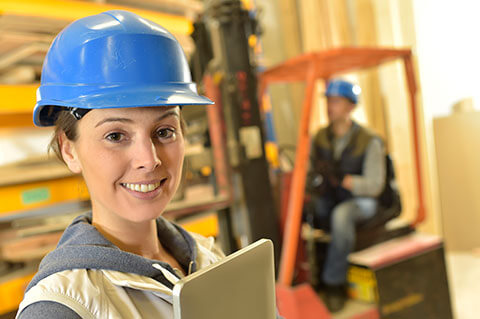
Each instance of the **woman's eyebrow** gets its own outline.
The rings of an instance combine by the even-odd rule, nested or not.
[[[105,123],[112,122],[116,122],[131,123],[135,122],[131,119],[127,118],[116,117],[112,117],[114,118],[107,118],[100,121],[95,125],[95,128]],[[173,116],[179,117],[179,114],[175,111],[174,110],[170,110],[162,114],[162,115],[158,117],[156,121],[160,121],[168,117]]]
[[[95,125],[95,128],[105,123],[110,122],[117,122],[132,123],[133,121],[133,120],[126,118],[120,118],[116,117],[118,118],[107,118],[100,121]]]
[[[168,111],[163,114],[157,118],[157,121],[160,121],[170,116],[174,116],[179,117],[179,115],[175,110],[171,110],[169,111]]]

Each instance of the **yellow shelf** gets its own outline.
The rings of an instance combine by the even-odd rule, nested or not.
[[[19,163],[15,165],[9,165],[0,167],[0,201],[3,203],[0,206],[0,215],[7,215],[64,202],[73,201],[81,201],[88,200],[89,196],[86,186],[82,177],[78,175],[73,175],[64,164],[56,161],[49,160],[35,161]]]
[[[39,85],[33,84],[27,85],[0,85],[0,115],[15,114],[22,114],[27,113],[31,115],[35,104],[36,98],[36,90]]]
[[[2,204],[0,207],[0,215],[11,214],[23,211],[47,206],[63,202],[72,201],[81,201],[89,199],[88,191],[82,177],[78,176],[72,176],[46,181],[36,182],[0,187],[0,200]]]
[[[35,104],[36,98],[35,98],[38,85],[0,85],[0,127],[29,127],[33,126],[33,109]]]
[[[185,221],[180,221],[179,224],[187,230],[191,232],[197,233],[207,237],[211,236],[215,237],[218,235],[219,231],[218,218],[216,212],[192,218]]]
[[[35,269],[28,269],[25,271],[19,271],[22,273],[17,276],[8,276],[12,278],[2,280],[0,277],[0,315],[16,310],[23,297],[26,287],[33,277],[35,273]]]
[[[193,30],[192,22],[183,16],[179,16],[117,5],[90,2],[66,0],[2,0],[0,3],[0,14],[6,14],[28,16],[33,16],[66,20],[72,21],[86,16],[98,14],[110,10],[118,9],[131,11],[144,17],[161,25],[174,34],[189,35]]]

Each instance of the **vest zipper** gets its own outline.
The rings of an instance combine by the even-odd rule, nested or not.
[[[187,275],[190,275],[192,272],[193,267],[195,263],[195,261],[190,261],[188,268]]]

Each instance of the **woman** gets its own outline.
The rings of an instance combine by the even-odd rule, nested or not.
[[[181,106],[213,104],[210,100],[197,94],[195,86],[191,81],[187,62],[179,44],[173,36],[160,26],[127,11],[111,11],[74,21],[56,37],[45,59],[34,114],[34,123],[39,126],[56,126],[51,146],[73,173],[82,173],[90,194],[92,207],[91,213],[77,217],[65,231],[56,249],[42,260],[38,272],[29,285],[16,318],[173,318],[171,300],[173,284],[181,277],[220,259],[224,256],[214,245],[213,240],[190,233],[160,217],[177,189],[180,180],[184,155],[184,145]]]

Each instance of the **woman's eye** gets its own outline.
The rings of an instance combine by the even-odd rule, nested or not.
[[[168,139],[175,138],[176,135],[174,130],[172,129],[161,129],[157,130],[156,134],[159,138],[164,139]]]
[[[118,142],[122,140],[123,139],[123,135],[122,133],[114,132],[115,133],[111,133],[106,136],[106,139],[113,142]]]

